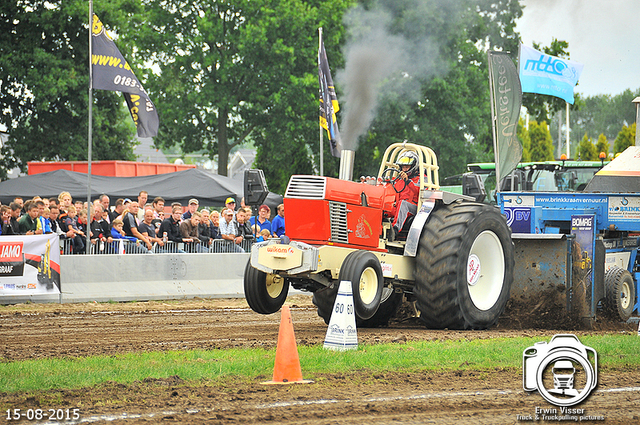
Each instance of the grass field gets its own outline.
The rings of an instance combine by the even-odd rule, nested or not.
[[[112,356],[101,356],[18,361],[0,363],[0,391],[9,393],[36,390],[84,388],[107,382],[129,383],[147,378],[164,378],[177,375],[186,380],[208,379],[213,381],[229,376],[244,377],[248,380],[258,377],[270,377],[273,371],[275,350],[251,349],[206,350],[147,352],[134,353]],[[398,371],[417,372],[425,370],[469,370],[522,369],[522,354],[524,349],[540,341],[540,338],[524,338],[518,337],[463,341],[423,341],[393,344],[360,345],[358,350],[345,352],[327,351],[321,345],[298,347],[301,366],[305,379],[314,379],[314,374],[339,372],[346,373],[360,370],[377,371]],[[608,370],[640,367],[640,337],[626,334],[586,336],[580,338],[582,343],[595,349],[599,358],[599,367]]]

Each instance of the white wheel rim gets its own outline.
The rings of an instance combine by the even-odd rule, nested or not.
[[[628,282],[623,282],[622,284],[620,298],[621,296],[621,307],[625,310],[629,307],[631,300],[631,290],[629,285]]]
[[[284,283],[284,279],[278,275],[272,275],[268,274],[266,278],[266,286],[267,292],[271,298],[277,298],[282,292]]]
[[[501,294],[504,281],[505,269],[504,254],[500,240],[492,231],[487,230],[480,233],[476,238],[472,246],[467,259],[467,270],[466,274],[467,286],[472,301],[477,308],[484,311],[488,310],[494,306]]]
[[[371,267],[367,267],[362,273],[360,278],[358,290],[359,290],[360,298],[364,304],[369,304],[374,301],[375,297],[377,293],[378,285],[378,277],[375,270]]]

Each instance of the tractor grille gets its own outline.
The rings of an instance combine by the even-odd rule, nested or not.
[[[329,201],[331,233],[331,241],[335,242],[348,244],[348,241],[347,212],[346,203],[333,202]]]
[[[315,199],[325,199],[326,183],[326,179],[321,176],[313,176],[293,175],[291,178],[286,191],[285,197],[290,198]]]

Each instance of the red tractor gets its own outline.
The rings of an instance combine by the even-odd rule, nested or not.
[[[244,275],[245,296],[250,307],[260,314],[276,313],[285,301],[290,287],[311,292],[320,317],[329,322],[340,281],[351,281],[357,325],[361,327],[385,326],[396,313],[404,297],[415,302],[420,318],[427,327],[438,329],[485,329],[495,324],[503,310],[508,299],[514,271],[514,248],[505,218],[495,206],[474,202],[472,198],[439,190],[437,158],[431,149],[417,144],[392,144],[385,152],[377,179],[355,182],[327,177],[295,175],[291,177],[284,199],[286,214],[286,237],[254,244]],[[405,151],[414,151],[419,159],[419,195],[417,212],[397,235],[391,231],[398,187],[399,169],[395,162]]]

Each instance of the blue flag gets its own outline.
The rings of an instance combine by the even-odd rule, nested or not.
[[[583,65],[579,63],[545,54],[526,46],[520,45],[519,62],[519,71],[522,88],[522,92],[526,92],[556,96],[563,99],[570,104],[574,104],[574,95],[573,91],[583,70]]]

